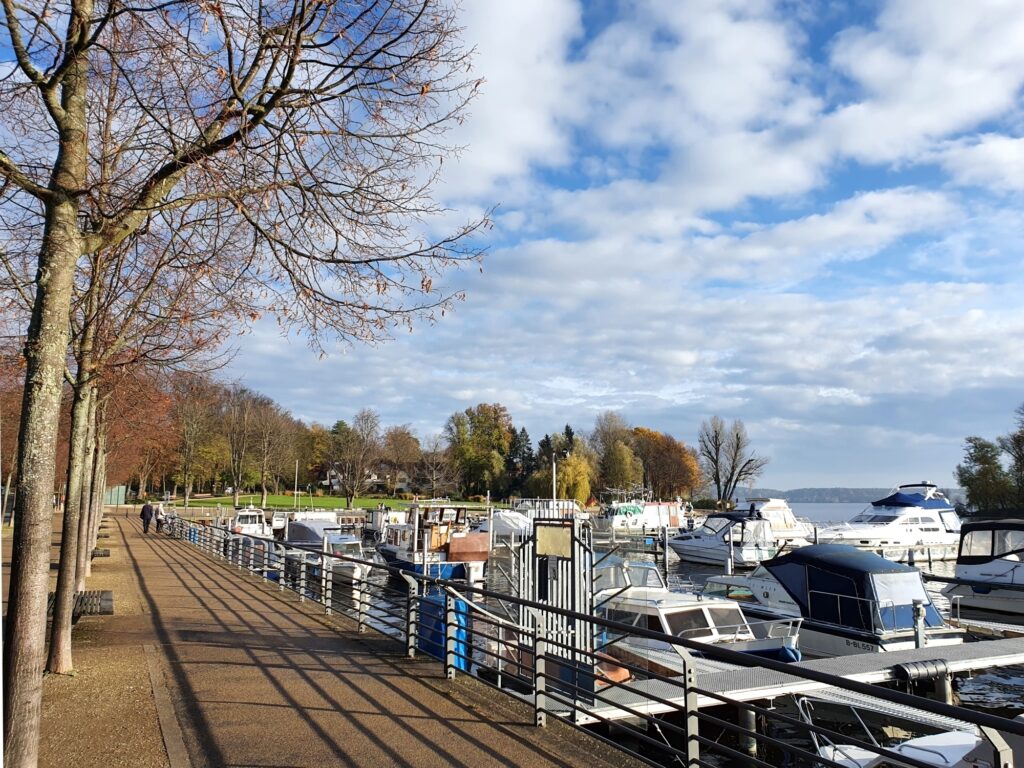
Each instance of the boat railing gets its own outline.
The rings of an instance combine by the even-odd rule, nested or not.
[[[435,657],[449,680],[463,673],[527,704],[537,727],[553,719],[574,727],[605,726],[587,732],[647,764],[713,765],[728,761],[735,764],[835,766],[811,747],[810,733],[840,735],[823,727],[806,724],[777,706],[758,704],[802,685],[819,691],[823,686],[875,697],[895,706],[916,708],[1024,739],[1024,723],[848,679],[813,667],[791,664],[648,629],[646,623],[636,626],[480,587],[421,575],[355,557],[328,553],[313,548],[286,546],[270,538],[233,535],[228,531],[174,517],[166,528],[170,536],[198,549],[208,560],[211,578],[222,577],[226,568],[266,581],[268,588],[293,592],[299,600],[337,618],[341,631],[377,631],[393,639],[407,656]],[[600,645],[601,634],[659,643],[647,656],[630,655],[631,649]],[[842,736],[842,743],[862,746],[897,765],[930,768],[927,762]],[[737,683],[723,687],[709,681],[722,675],[697,675],[701,669],[736,675]],[[751,672],[744,668],[755,665],[763,695],[750,699]],[[268,598],[265,610],[281,610],[277,601]],[[994,746],[989,764],[1002,764]],[[722,704],[736,716],[720,717]],[[802,742],[788,735],[801,728]]]
[[[747,620],[747,624],[753,632],[755,636],[761,639],[770,639],[798,637],[803,618],[786,619]]]

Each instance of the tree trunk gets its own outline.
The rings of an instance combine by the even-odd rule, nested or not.
[[[77,555],[80,545],[80,519],[82,507],[82,485],[90,410],[93,388],[82,380],[88,374],[79,363],[79,379],[75,387],[71,418],[67,490],[63,518],[59,566],[56,588],[47,671],[56,674],[68,674],[73,670],[71,637],[72,625],[72,613],[76,583]]]
[[[17,525],[13,540],[8,613],[5,623],[4,666],[4,764],[9,768],[30,768],[37,765],[46,628],[46,609],[53,516],[56,447],[64,371],[67,352],[72,280],[82,241],[77,226],[77,204],[72,196],[47,205],[47,216],[36,281],[36,294],[24,352],[26,367],[18,457],[19,492],[16,501]],[[58,166],[62,155],[73,153],[85,154],[84,103],[80,130],[61,132]]]
[[[89,542],[90,551],[95,548],[98,540],[99,526],[103,519],[104,505],[106,490],[106,439],[105,426],[100,428],[97,443],[97,456],[96,460],[97,470],[93,485],[92,521],[90,543]]]
[[[81,506],[78,531],[78,543],[76,577],[76,591],[84,590],[87,576],[91,574],[91,551],[88,546],[89,539],[92,485],[94,472],[96,433],[96,422],[98,406],[98,398],[94,389],[90,397],[89,407],[88,427],[82,472],[81,489]]]

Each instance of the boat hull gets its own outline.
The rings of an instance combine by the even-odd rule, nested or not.
[[[965,585],[953,585],[944,589],[943,594],[950,599],[951,603],[958,602],[961,608],[968,608],[981,611],[1011,614],[1024,614],[1024,590],[1001,589],[996,586],[988,589],[973,587]],[[955,615],[955,606],[953,610]]]
[[[483,580],[483,562],[464,562],[448,561],[433,559],[425,563],[420,560],[414,562],[405,552],[397,552],[390,548],[381,546],[377,549],[387,564],[408,572],[432,578],[478,582]]]
[[[669,540],[669,546],[681,560],[704,564],[724,565],[728,558],[728,549],[724,547],[696,546],[687,541],[681,542]],[[754,568],[763,560],[773,558],[779,550],[775,547],[733,547],[733,566],[744,568]]]

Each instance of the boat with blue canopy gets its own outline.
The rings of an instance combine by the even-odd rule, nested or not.
[[[904,562],[919,558],[933,560],[951,560],[956,558],[961,522],[949,499],[931,482],[899,485],[885,497],[874,502],[847,523],[819,529],[818,542],[846,544],[875,552],[889,559]]]
[[[742,601],[746,615],[752,619],[776,619],[786,617],[801,617],[800,645],[804,655],[831,656],[902,650],[918,647],[958,644],[963,643],[964,631],[948,626],[926,591],[921,573],[915,568],[888,560],[876,554],[841,544],[820,544],[796,549],[764,562],[749,575],[715,576],[708,579],[703,593]]]

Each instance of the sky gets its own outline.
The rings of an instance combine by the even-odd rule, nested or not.
[[[616,411],[632,424],[665,431],[693,446],[702,422],[714,415],[743,421],[756,451],[770,460],[759,487],[884,486],[927,480],[950,486],[968,434],[991,438],[1007,432],[1024,397],[1024,277],[1020,268],[1024,228],[1024,5],[1017,0],[916,0],[862,3],[752,0],[464,0],[464,35],[485,84],[453,139],[466,149],[446,170],[436,195],[458,221],[497,205],[482,267],[448,275],[443,287],[467,292],[453,313],[378,346],[339,347],[321,359],[299,338],[282,338],[273,322],[261,322],[233,342],[237,351],[227,373],[275,399],[298,418],[328,424],[370,406],[385,425],[408,424],[423,438],[439,432],[451,414],[482,402],[501,402],[535,440],[566,425],[587,433],[599,412]]]

